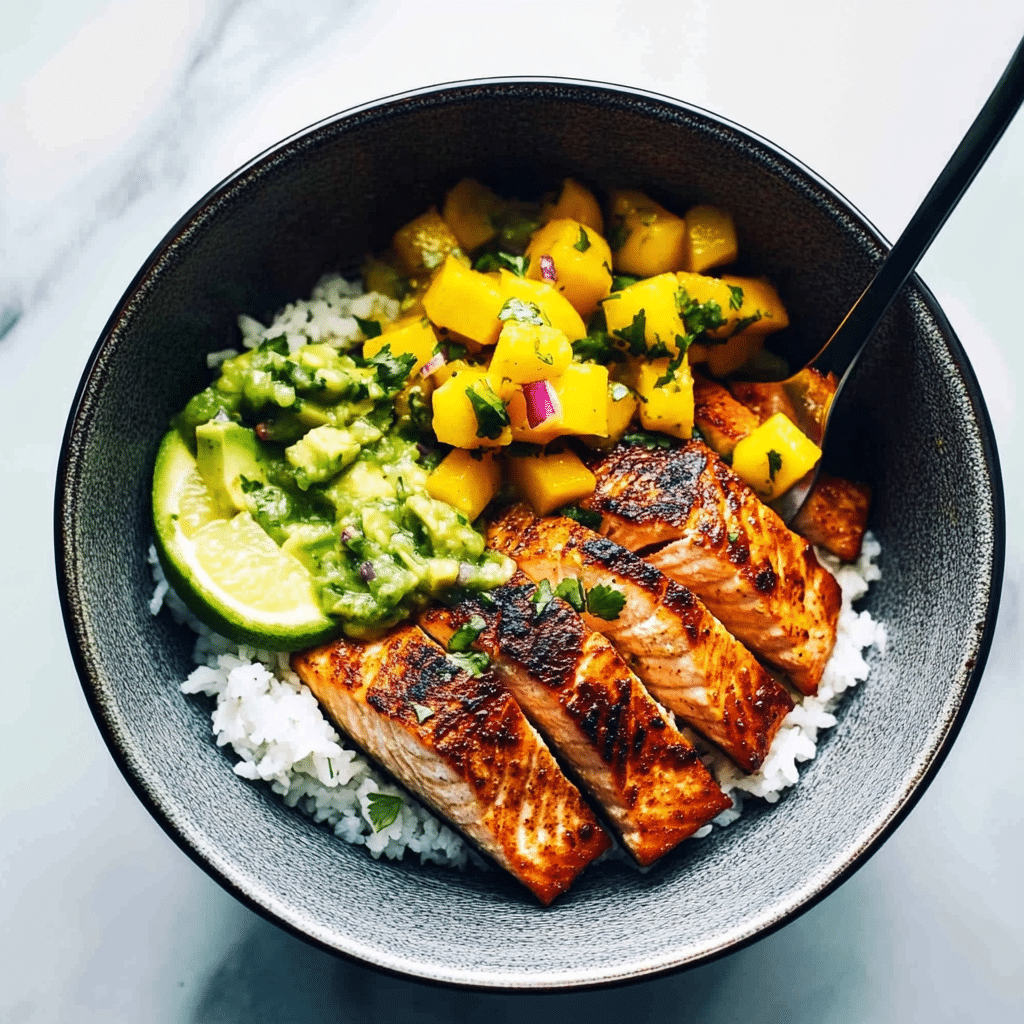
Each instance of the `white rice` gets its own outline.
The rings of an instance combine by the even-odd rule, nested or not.
[[[407,849],[424,861],[464,868],[470,862],[483,869],[486,865],[464,840],[402,790],[390,783],[363,755],[348,744],[324,716],[314,696],[290,668],[287,655],[238,645],[212,632],[192,614],[165,580],[153,546],[148,557],[156,585],[149,609],[156,616],[165,605],[175,620],[197,633],[193,656],[196,668],[181,685],[182,692],[215,698],[210,724],[219,746],[229,745],[237,757],[234,772],[247,780],[264,782],[290,806],[329,826],[343,841],[364,846],[374,858],[402,859]],[[867,613],[851,607],[881,575],[875,563],[881,547],[869,532],[857,564],[846,565],[819,549],[818,559],[839,579],[843,598],[836,646],[815,697],[801,697],[782,725],[759,772],[749,776],[690,730],[684,729],[734,805],[712,822],[724,827],[741,816],[743,800],[753,795],[774,804],[785,789],[799,782],[798,765],[815,757],[820,732],[836,725],[834,712],[846,691],[869,677],[864,652],[873,648],[884,653],[886,630]],[[310,342],[325,342],[343,351],[364,339],[355,317],[388,321],[398,316],[398,302],[374,292],[363,296],[361,286],[334,275],[321,278],[309,300],[289,304],[268,328],[246,315],[237,318],[246,349],[283,334],[292,352]],[[375,833],[370,814],[370,798],[373,793],[401,796],[403,803],[394,822]],[[238,352],[228,349],[207,356],[211,369]],[[710,823],[694,835],[701,838],[713,831]]]

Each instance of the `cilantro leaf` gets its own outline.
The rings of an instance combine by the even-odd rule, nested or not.
[[[754,323],[762,319],[764,315],[761,311],[756,311],[755,313],[747,317],[741,319],[736,322],[729,336],[733,337],[741,332]]]
[[[651,449],[662,447],[667,448],[673,445],[672,439],[668,436],[663,434],[658,434],[645,431],[634,431],[623,436],[623,442],[629,445],[639,445],[646,448]]]
[[[380,351],[367,360],[367,365],[375,368],[378,382],[385,392],[393,394],[401,389],[409,375],[417,358],[411,353],[406,353],[396,356],[391,353],[390,343],[386,343]]]
[[[550,603],[553,596],[553,592],[548,580],[542,579],[540,583],[536,588],[532,599],[537,617],[540,616]]]
[[[727,535],[729,543],[734,543],[739,537],[739,530],[732,530]]]
[[[375,832],[379,832],[393,823],[397,818],[404,802],[400,796],[375,792],[368,795],[368,814],[370,822]]]
[[[479,677],[490,665],[490,660],[487,654],[483,652],[471,651],[466,653],[458,652],[447,654],[448,660],[453,663],[461,670],[467,671],[474,677]]]
[[[586,598],[582,585],[576,577],[566,577],[557,586],[554,591],[554,595],[565,601],[578,612],[582,612],[585,608]]]
[[[605,585],[599,585],[590,589],[586,596],[588,613],[608,621],[617,619],[625,604],[625,594],[616,588]]]
[[[448,652],[460,652],[467,651],[486,627],[486,621],[480,616],[474,614],[469,620],[453,633],[448,642]]]
[[[638,282],[641,278],[631,275],[613,275],[612,284],[612,291],[620,291]]]
[[[738,286],[733,286],[729,286],[730,296],[730,300],[729,305],[731,309],[738,310],[742,307],[743,299],[743,289]]]
[[[418,722],[421,724],[436,713],[432,709],[419,703],[413,702],[412,706],[417,717]]]
[[[601,363],[622,360],[621,354],[614,344],[612,338],[607,332],[593,329],[586,337],[572,342],[573,353],[582,361],[593,361]]]
[[[671,360],[666,369],[666,372],[655,381],[655,387],[660,387],[669,383],[675,379],[675,375],[686,356],[686,347],[680,347],[676,356]]]
[[[517,255],[499,251],[486,253],[479,257],[473,265],[473,269],[484,273],[502,269],[506,269],[520,277],[525,277],[529,262],[529,258],[524,255]]]
[[[564,516],[590,529],[597,530],[602,522],[600,514],[591,510],[582,508],[577,505],[569,504],[555,510],[551,515]]]
[[[678,312],[684,323],[688,334],[695,337],[713,329],[723,326],[726,322],[719,304],[713,300],[701,303],[691,297],[685,288],[681,288],[676,294],[676,303]]]
[[[611,226],[607,234],[607,241],[612,251],[616,251],[622,248],[628,238],[630,232],[626,227],[624,221],[619,221]]]
[[[647,350],[645,341],[646,325],[646,317],[645,310],[641,309],[634,317],[630,326],[614,332],[616,337],[625,342],[628,347],[630,354],[637,356],[645,354]]]
[[[499,321],[515,320],[540,326],[545,325],[546,321],[537,305],[513,296],[506,301],[499,311],[498,316]]]
[[[475,436],[493,440],[499,439],[504,428],[510,424],[508,413],[504,404],[486,380],[478,382],[466,390],[466,394],[476,415],[478,428]]]
[[[379,321],[370,319],[364,319],[354,315],[354,317],[361,331],[366,339],[371,339],[380,336],[382,332],[382,328]]]
[[[770,480],[774,481],[776,474],[782,467],[783,460],[781,454],[771,448],[767,453]]]
[[[285,335],[278,335],[273,338],[267,339],[260,343],[258,347],[258,351],[263,352],[273,352],[283,356],[287,356],[289,352],[288,342]]]
[[[581,252],[585,252],[590,248],[591,243],[583,227],[581,225],[579,232],[578,240],[574,243],[573,248]]]

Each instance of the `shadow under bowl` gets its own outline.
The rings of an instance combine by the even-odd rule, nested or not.
[[[886,247],[881,237],[836,191],[778,148],[731,123],[677,101],[624,88],[561,80],[497,80],[449,85],[394,97],[338,115],[303,131],[241,168],[184,216],[142,268],[109,321],[84,374],[69,419],[57,481],[55,518],[58,576],[68,637],[86,695],[113,755],[136,793],[185,852],[250,907],[311,942],[387,971],[454,985],[516,989],[569,988],[635,980],[706,961],[762,936],[812,905],[852,873],[888,836],[922,792],[952,744],[978,682],[994,626],[1003,560],[1003,503],[995,445],[980,390],[962,349],[933,297],[915,278],[886,316],[850,388],[861,431],[853,468],[875,488],[871,527],[882,542],[882,571],[865,604],[888,628],[888,650],[873,660],[870,680],[849,696],[800,784],[776,806],[751,807],[735,825],[680,847],[646,875],[612,863],[591,868],[552,908],[543,909],[499,871],[462,873],[406,862],[379,862],[284,805],[265,788],[237,777],[211,735],[207,702],[179,694],[178,683],[191,669],[191,635],[147,609],[153,587],[144,555],[151,538],[150,477],[156,449],[171,416],[210,380],[204,354],[237,344],[235,318],[240,311],[264,318],[310,289],[325,270],[353,271],[367,252],[386,248],[393,230],[439,200],[457,179],[471,174],[507,195],[536,196],[570,175],[596,187],[635,186],[677,211],[707,201],[733,211],[745,264],[775,281],[795,323],[780,339],[797,363],[828,335],[871,276]]]

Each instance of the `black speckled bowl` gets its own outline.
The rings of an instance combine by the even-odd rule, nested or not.
[[[833,189],[780,150],[730,123],[673,100],[620,88],[566,80],[461,83],[392,98],[334,117],[291,138],[238,171],[182,218],[143,267],[110,319],[85,372],[69,419],[56,492],[56,560],[68,636],[86,694],[112,752],[135,791],[178,844],[216,879],[258,912],[319,945],[387,970],[456,985],[534,989],[595,985],[652,976],[732,951],[801,913],[851,874],[895,828],[931,779],[958,732],[979,679],[993,630],[1005,546],[1002,496],[994,440],[977,382],[958,341],[931,295],[916,281],[888,314],[854,384],[864,472],[876,488],[871,525],[883,544],[883,575],[867,605],[889,628],[889,650],[847,702],[800,785],[774,807],[754,808],[732,827],[678,849],[647,875],[611,863],[588,871],[568,895],[546,911],[498,872],[463,874],[406,863],[375,862],[234,773],[212,740],[206,702],[181,696],[176,684],[190,669],[191,638],[164,616],[149,615],[150,471],[167,419],[208,380],[204,353],[232,344],[239,311],[264,316],[309,290],[323,270],[350,269],[466,173],[510,194],[535,195],[568,174],[593,184],[638,186],[676,210],[707,200],[733,210],[748,264],[775,278],[794,320],[787,343],[797,359],[828,334],[870,277],[886,246],[876,231]]]

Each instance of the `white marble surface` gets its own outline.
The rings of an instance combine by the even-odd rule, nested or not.
[[[938,777],[891,841],[843,887],[804,916],[751,948],[683,975],[612,992],[534,997],[448,992],[380,977],[308,947],[238,905],[173,845],[133,796],[109,757],[85,705],[65,642],[52,570],[51,503],[60,439],[79,375],[110,311],[145,257],[182,212],[235,166],[297,128],[358,102],[438,81],[486,75],[539,74],[605,79],[657,90],[713,109],[776,141],[831,181],[891,238],[896,237],[992,86],[1024,30],[1020,0],[960,2],[589,2],[420,3],[342,0],[294,5],[281,0],[146,2],[142,0],[6,0],[0,6],[0,324],[13,324],[0,341],[1,624],[13,656],[0,681],[0,1019],[12,1022],[349,1021],[377,1011],[391,1022],[561,1020],[568,1014],[707,1021],[1010,1021],[1024,1018],[1023,804],[1019,747],[1024,513],[1020,275],[1024,267],[1024,116],[1019,117],[920,268],[971,355],[995,424],[1006,482],[1009,545],[999,624],[984,680],[961,735]]]

